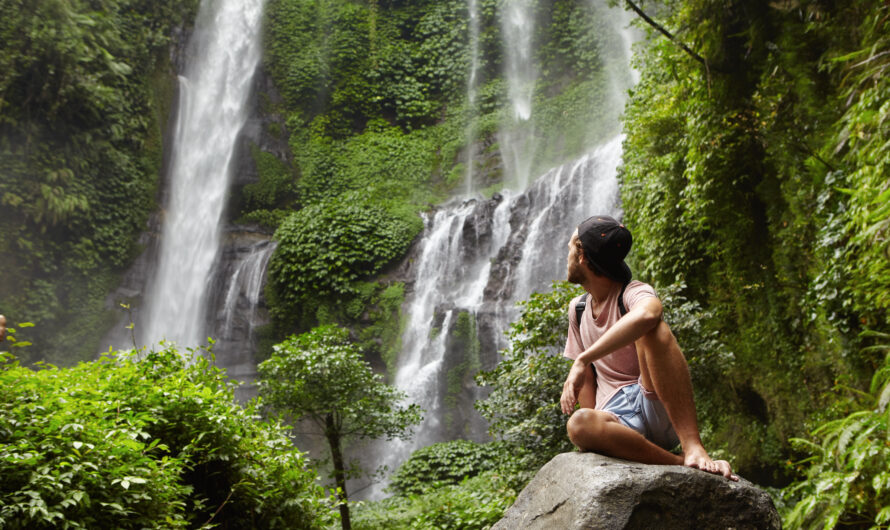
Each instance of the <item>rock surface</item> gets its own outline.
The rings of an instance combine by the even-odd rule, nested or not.
[[[564,453],[555,457],[540,470],[493,529],[682,529],[781,529],[781,520],[768,494],[744,479],[737,482],[682,466],[654,466],[619,460],[592,453]]]

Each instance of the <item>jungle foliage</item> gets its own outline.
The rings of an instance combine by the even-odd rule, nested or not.
[[[162,129],[170,107],[173,90],[167,56],[174,27],[180,28],[193,20],[197,2],[126,0],[42,0],[34,2],[3,0],[0,8],[5,14],[0,24],[0,168],[0,264],[4,273],[0,288],[0,312],[33,321],[42,331],[39,350],[46,360],[71,363],[95,354],[101,334],[108,326],[108,316],[103,308],[104,299],[116,281],[115,274],[131,262],[137,249],[135,239],[155,205],[154,200],[161,163]]]
[[[670,1],[643,4],[658,9],[659,20],[702,58],[701,62],[654,31],[647,45],[637,48],[640,77],[627,108],[622,195],[628,225],[634,230],[636,274],[660,286],[680,286],[676,294],[702,315],[700,334],[707,342],[682,344],[690,358],[707,445],[726,448],[741,473],[760,482],[780,483],[788,479],[776,462],[793,451],[786,440],[832,416],[830,389],[836,380],[863,389],[882,359],[861,347],[870,344],[858,334],[865,327],[887,332],[890,321],[886,298],[890,281],[886,168],[888,89],[886,78],[888,5],[872,1],[837,3],[817,1],[758,2]]]
[[[480,385],[492,387],[488,398],[476,402],[476,407],[489,424],[489,429],[492,435],[511,444],[512,448],[521,459],[524,469],[532,473],[557,454],[574,450],[565,432],[566,417],[558,404],[571,361],[562,356],[568,325],[568,301],[581,293],[580,287],[559,281],[549,293],[535,293],[526,301],[520,303],[520,318],[512,324],[508,332],[510,347],[501,353],[502,359],[493,370],[478,374],[477,381]]]
[[[809,456],[796,464],[805,473],[805,479],[786,488],[784,496],[796,502],[785,517],[785,526],[790,529],[809,528],[819,525],[828,530],[838,526],[846,526],[880,528],[890,520],[890,414],[890,355],[886,355],[883,363],[873,376],[868,392],[840,385],[836,389],[838,398],[835,408],[850,411],[846,416],[826,422],[812,431],[813,440],[793,437],[790,442]],[[872,348],[881,351],[890,351],[890,334],[874,334],[883,344]]]
[[[456,440],[434,444],[417,450],[403,463],[390,478],[390,490],[400,495],[422,494],[447,485],[459,484],[466,479],[490,471],[506,469],[509,465],[510,448],[503,442],[493,442],[481,444],[465,440]]]
[[[98,360],[63,369],[42,363],[33,369],[24,367],[9,353],[0,354],[0,493],[0,525],[4,528],[212,528],[322,528],[331,522],[331,503],[317,483],[317,474],[307,466],[309,460],[292,446],[281,423],[260,421],[255,403],[244,406],[234,401],[233,388],[227,377],[199,352],[179,352],[170,347],[157,351],[111,352]]]
[[[400,530],[424,530],[428,529],[453,530],[485,530],[502,518],[504,512],[513,502],[518,492],[504,475],[494,470],[464,480],[459,484],[451,484],[428,490],[422,494],[390,497],[381,501],[358,504],[353,528],[364,530],[375,530],[381,528]]]
[[[778,485],[806,476],[789,490],[789,524],[803,524],[823,515],[838,523],[886,523],[884,360],[880,334],[890,332],[890,191],[888,187],[890,7],[880,1],[650,0],[639,3],[698,56],[654,32],[636,49],[637,83],[625,112],[624,166],[621,173],[624,216],[635,235],[634,276],[657,285],[671,325],[689,360],[706,445],[749,479]],[[252,153],[261,181],[244,187],[240,216],[277,230],[278,252],[271,264],[269,296],[277,339],[324,324],[349,324],[364,353],[379,353],[390,365],[398,340],[403,285],[381,277],[422,229],[418,212],[445,198],[464,179],[466,147],[474,143],[481,189],[502,181],[497,133],[506,116],[499,0],[481,0],[480,73],[475,108],[466,99],[469,57],[466,3],[454,0],[270,0],[267,5],[265,66],[280,93],[291,157],[281,161],[257,149]],[[137,251],[136,236],[154,207],[164,124],[172,99],[171,37],[193,18],[196,4],[131,0],[0,0],[0,312],[39,324],[38,348],[20,350],[22,364],[41,357],[65,363],[94,354],[107,321],[102,302]],[[194,525],[184,507],[216,508],[227,496],[190,484],[190,472],[214,461],[198,432],[165,418],[174,413],[236,448],[255,443],[214,431],[209,418],[220,382],[179,403],[159,397],[146,381],[177,397],[194,373],[173,374],[167,352],[143,366],[108,358],[66,371],[46,366],[34,371],[6,362],[2,394],[16,401],[4,411],[2,436],[23,437],[6,446],[11,491],[1,512],[53,524],[60,517],[95,517],[84,525],[127,524],[139,510],[169,518],[173,527]],[[577,155],[607,132],[590,125],[610,114],[605,60],[612,32],[591,15],[593,2],[538,0],[534,41],[542,71],[535,91],[537,156],[531,174]],[[559,284],[553,293],[534,296],[524,305],[501,364],[478,378],[493,391],[479,406],[497,436],[522,458],[529,474],[554,453],[570,449],[556,402],[568,362],[559,357],[571,287]],[[515,495],[514,483],[498,468],[446,485],[362,507],[355,524],[377,525],[390,509],[393,526],[482,527]],[[238,485],[219,518],[244,494],[244,506],[322,513],[258,498],[253,488],[271,479],[250,462],[230,477]],[[273,432],[278,457],[259,450],[264,466],[292,465],[299,478],[289,486],[267,486],[274,495],[305,485],[302,460]],[[177,443],[161,440],[152,449],[141,433],[176,425],[184,430]],[[55,434],[76,405],[92,424]],[[100,446],[124,463],[111,470],[98,456]],[[252,433],[226,408],[223,425]],[[92,397],[83,402],[60,397],[61,387]],[[46,452],[15,450],[30,443],[46,444]],[[38,460],[50,454],[61,463],[52,470]],[[120,394],[93,395],[89,382]],[[812,454],[798,469],[780,464]],[[138,482],[148,470],[158,483]],[[155,411],[142,417],[135,405]]]

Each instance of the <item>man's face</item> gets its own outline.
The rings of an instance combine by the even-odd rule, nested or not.
[[[578,235],[577,237],[577,229],[573,234],[568,244],[567,271],[567,281],[577,284],[581,284],[584,281],[583,266],[579,261],[579,257],[580,253],[577,247]]]

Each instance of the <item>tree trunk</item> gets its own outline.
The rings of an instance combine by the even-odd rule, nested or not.
[[[346,486],[344,462],[341,447],[340,435],[335,427],[333,415],[329,413],[326,417],[326,425],[325,434],[330,446],[334,471],[335,482],[338,489],[338,495],[340,502],[339,508],[341,517],[341,525],[343,530],[351,530],[350,516]]]

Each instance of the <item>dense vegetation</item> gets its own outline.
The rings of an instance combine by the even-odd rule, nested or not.
[[[477,101],[471,105],[466,94],[472,54],[467,36],[467,4],[462,1],[379,2],[271,0],[267,7],[266,66],[283,98],[279,111],[285,114],[295,173],[293,214],[271,193],[267,202],[255,201],[242,213],[245,219],[267,220],[274,225],[279,246],[270,266],[270,304],[278,336],[334,322],[356,329],[373,327],[376,353],[385,359],[399,322],[392,313],[376,311],[385,321],[358,322],[350,307],[377,307],[372,298],[384,288],[372,276],[404,253],[422,227],[418,213],[465,183],[468,147],[478,153],[473,168],[478,189],[499,185],[504,176],[496,134],[507,120],[507,88],[501,73],[504,54],[498,1],[480,0],[479,70],[476,83]],[[575,2],[550,0],[536,3],[536,60],[546,65],[534,93],[541,117],[535,140],[540,144],[531,172],[539,172],[584,151],[596,140],[615,131],[616,110],[601,103],[609,96],[607,66],[619,39],[606,39],[615,32],[606,19],[595,15],[605,7]],[[598,128],[590,124],[610,123],[611,127]]]
[[[881,74],[886,66],[888,7],[878,2],[719,2],[695,0],[665,3],[663,22],[670,28],[684,28],[678,36],[700,56],[702,63],[663,36],[639,49],[640,83],[634,88],[627,112],[622,196],[628,224],[635,229],[637,274],[661,286],[675,285],[679,296],[696,304],[701,327],[698,337],[679,335],[690,359],[710,445],[725,447],[743,472],[764,482],[780,480],[784,469],[776,464],[789,454],[788,438],[836,413],[829,390],[837,380],[858,388],[865,387],[882,358],[861,348],[871,342],[859,336],[861,329],[887,330],[890,320],[886,299],[889,283],[886,142],[887,80]]]
[[[41,331],[39,352],[48,361],[67,364],[94,356],[112,317],[104,308],[105,297],[116,286],[118,275],[137,253],[136,239],[154,208],[162,156],[162,131],[173,97],[173,79],[170,75],[169,54],[174,29],[192,23],[197,2],[126,0],[50,0],[26,3],[4,0],[0,4],[4,16],[0,24],[0,254],[0,311],[19,321],[31,320]]]
[[[242,406],[234,401],[232,384],[198,352],[180,352],[169,348],[154,352],[134,352],[111,355],[67,369],[44,364],[35,369],[23,367],[8,354],[2,354],[0,369],[0,491],[0,526],[6,528],[196,528],[217,525],[227,528],[322,528],[331,521],[331,507],[303,453],[294,448],[280,423],[260,422],[255,405]]]
[[[882,365],[873,376],[868,393],[850,388],[839,388],[837,404],[852,411],[847,416],[824,423],[812,432],[816,440],[795,438],[790,441],[810,456],[800,463],[800,469],[806,464],[805,479],[787,488],[783,494],[796,503],[786,516],[785,523],[788,528],[810,528],[824,523],[824,527],[885,525],[890,518],[890,420],[890,356],[886,355]],[[890,349],[890,334],[876,334],[883,344],[874,349],[886,352]]]

